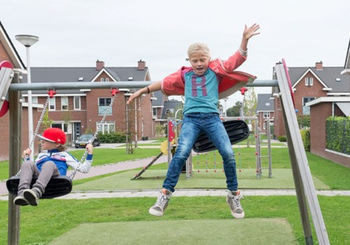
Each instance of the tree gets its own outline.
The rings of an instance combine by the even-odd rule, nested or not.
[[[244,104],[243,112],[244,110],[244,116],[256,116],[257,100],[257,96],[256,96],[254,88],[250,87],[245,95]]]
[[[227,109],[226,114],[229,117],[236,117],[240,116],[240,112],[242,107],[242,102],[238,101],[237,101],[234,106],[230,107],[232,108]]]

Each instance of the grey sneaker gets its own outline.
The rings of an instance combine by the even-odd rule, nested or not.
[[[15,197],[13,201],[15,205],[24,206],[28,205],[29,204],[27,200],[24,198],[23,194],[19,194],[19,195]]]
[[[35,189],[37,188],[32,188],[34,189],[28,189],[24,190],[24,193],[23,194],[25,199],[27,200],[29,204],[33,206],[37,206],[39,201],[38,198],[39,200],[39,194],[37,190]]]
[[[240,203],[240,200],[242,197],[239,190],[235,191],[228,191],[228,193],[226,199],[227,202],[230,208],[232,216],[237,219],[244,218],[245,214],[243,209]]]
[[[149,210],[149,214],[156,216],[163,216],[164,212],[168,205],[168,203],[172,194],[170,191],[166,190],[164,194],[162,190],[161,190],[156,202]]]

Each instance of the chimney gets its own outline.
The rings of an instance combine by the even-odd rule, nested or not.
[[[140,70],[144,70],[146,65],[145,61],[142,61],[141,58],[138,62],[138,68],[136,69]]]
[[[315,63],[316,70],[323,70],[323,62],[321,61]]]
[[[96,70],[99,71],[103,69],[104,67],[104,61],[97,60],[96,63]]]

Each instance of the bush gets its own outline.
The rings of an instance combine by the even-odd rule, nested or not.
[[[281,142],[286,142],[287,140],[286,136],[278,136],[278,140]]]
[[[111,132],[113,133],[104,134],[100,133],[99,132],[98,137],[101,143],[125,143],[126,141],[126,137],[125,133],[121,132]]]
[[[304,147],[305,151],[310,151],[310,130],[308,129],[301,129],[300,131]]]
[[[299,128],[310,128],[310,115],[299,115],[298,117],[297,115],[298,125],[299,123]]]
[[[346,154],[350,154],[350,117],[328,117],[326,123],[326,148],[332,150]]]

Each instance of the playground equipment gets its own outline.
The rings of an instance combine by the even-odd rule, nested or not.
[[[250,125],[253,121],[255,126],[254,134],[255,142],[255,146],[256,152],[255,150],[256,168],[256,177],[261,179],[262,175],[262,159],[267,157],[268,161],[268,177],[271,178],[272,176],[272,168],[271,145],[271,138],[270,123],[270,119],[268,118],[264,119],[265,131],[261,130],[261,129],[258,124],[258,118],[254,116],[245,116],[241,117],[226,117],[223,119],[228,120],[244,120],[249,121]],[[262,155],[261,151],[262,145],[263,147],[263,142],[261,138],[261,135],[266,135],[267,140],[267,144],[266,145],[268,150],[267,155]],[[240,169],[241,167],[240,156],[241,154],[239,150],[239,148],[238,147],[235,151],[235,152],[237,156],[237,163],[239,166]],[[247,143],[247,148],[251,147],[250,146],[249,135],[246,137],[248,138]]]
[[[254,82],[249,82],[244,86],[256,86],[265,87],[278,86],[280,91],[280,96],[282,103],[282,109],[285,121],[288,145],[292,168],[302,223],[306,244],[313,244],[310,221],[308,214],[308,206],[310,210],[318,241],[320,245],[330,244],[312,178],[308,164],[299,129],[292,98],[293,93],[286,64],[284,60],[274,66],[276,80],[258,80]],[[68,89],[121,88],[140,88],[148,85],[152,82],[136,81],[101,82],[97,83],[85,82],[71,82],[20,84],[18,74],[14,74],[13,79],[3,79],[0,81],[9,83],[13,80],[9,88],[9,101],[10,139],[9,172],[11,176],[19,170],[21,123],[21,106],[19,101],[20,97],[19,91],[24,90],[40,90],[48,88],[57,89]],[[19,240],[19,208],[13,204],[14,195],[9,194],[8,229],[8,244],[18,244]],[[14,73],[10,68],[1,68],[10,72],[9,76]]]
[[[0,112],[0,117],[4,116],[8,110],[9,105],[8,98],[8,90],[12,79],[14,75],[13,71],[13,67],[11,63],[7,61],[2,61],[0,64]]]
[[[41,198],[44,199],[48,199],[57,197],[65,195],[71,192],[72,188],[72,183],[77,171],[77,167],[70,176],[66,176],[62,175],[51,178]],[[53,97],[56,93],[55,91],[50,89],[48,93],[48,97],[44,106],[44,108],[41,114],[37,124],[33,139],[30,144],[29,148],[31,149],[34,144],[34,141],[39,131],[45,113],[47,109],[49,103],[49,99]],[[9,192],[14,195],[17,195],[20,177],[18,172],[17,174],[11,177],[6,181],[6,185]],[[110,107],[112,107],[114,102],[115,96],[119,91],[114,87],[111,91],[112,97]],[[96,139],[98,131],[96,130],[93,136],[89,140],[88,144],[92,144],[92,142]],[[87,155],[87,151],[85,151],[79,163],[83,163]],[[100,123],[104,123],[107,113],[107,109],[104,114]],[[31,186],[36,182],[37,178],[33,178],[32,181]]]

